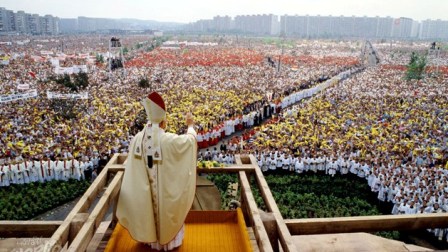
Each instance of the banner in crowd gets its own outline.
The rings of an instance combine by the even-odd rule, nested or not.
[[[50,56],[48,55],[53,55],[53,52],[52,51],[42,50],[40,51],[41,55]]]
[[[59,75],[66,74],[74,74],[82,72],[87,72],[87,65],[75,65],[71,67],[64,67],[56,66],[54,70],[55,74],[61,74]]]
[[[29,90],[30,89],[30,85],[28,84],[18,84],[17,87],[17,89],[22,90]]]
[[[47,91],[47,98],[50,99],[88,99],[88,94],[87,92],[81,93],[75,93],[69,94],[71,93],[65,94],[59,93]]]
[[[0,96],[0,103],[5,103],[23,99],[33,98],[38,96],[37,90],[33,89],[34,90],[29,90],[29,91],[17,94],[5,95]]]
[[[3,65],[9,65],[9,60],[2,60],[1,63]]]
[[[19,40],[15,41],[17,45],[24,45],[29,43],[31,41],[28,39],[26,40],[21,41]]]
[[[52,66],[55,67],[59,67],[60,63],[58,58],[50,58],[49,60]]]

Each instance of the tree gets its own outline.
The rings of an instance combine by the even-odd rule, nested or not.
[[[102,54],[96,54],[96,62],[99,63],[104,63],[104,58]]]
[[[138,82],[138,86],[142,88],[149,88],[150,86],[149,80],[147,78],[143,78]]]
[[[74,86],[76,87],[76,91],[84,89],[89,85],[89,81],[87,73],[83,72],[81,72],[76,75],[75,74]]]
[[[65,86],[69,86],[71,82],[70,76],[67,74],[63,74],[65,75],[59,76],[57,77],[55,81],[56,83],[61,84]]]
[[[412,52],[411,56],[410,61],[407,67],[406,78],[408,80],[416,79],[419,80],[423,78],[424,71],[426,66],[427,60],[425,55],[420,55],[415,52]]]
[[[79,73],[74,75],[74,80],[73,82],[68,74],[63,74],[65,75],[57,77],[55,80],[56,83],[63,85],[68,88],[73,92],[77,92],[86,88],[89,84],[89,82],[87,73],[81,72]]]
[[[130,50],[126,47],[124,47],[123,50],[123,54],[126,55],[129,51]]]

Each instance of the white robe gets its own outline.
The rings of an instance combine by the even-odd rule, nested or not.
[[[39,180],[41,183],[45,182],[46,176],[46,172],[44,166],[44,161],[34,161],[34,166],[37,173],[38,182]]]
[[[22,163],[18,164],[20,167],[20,169],[22,172],[23,179],[24,183],[30,183],[30,174],[31,176],[30,167],[31,169],[30,164],[32,164],[32,162],[28,161],[23,161]]]
[[[58,180],[63,180],[64,178],[64,161],[62,160],[58,160],[54,162],[55,179]]]
[[[301,160],[297,159],[295,163],[295,169],[296,173],[300,174],[303,173],[304,167],[304,165],[303,160]]]
[[[7,166],[2,166],[4,167],[0,167],[1,168],[0,173],[0,186],[5,186],[5,187],[10,185],[10,174],[9,167]]]
[[[72,162],[71,169],[71,178],[74,179],[79,180],[81,179],[80,172],[80,162],[77,160],[72,160],[74,161],[70,161]]]
[[[36,169],[35,163],[34,161],[30,161],[31,165],[29,165],[30,169],[30,182],[37,182],[39,177],[38,174],[37,167]]]
[[[16,164],[10,165],[14,175],[13,183],[18,184],[24,184],[23,174],[23,170],[21,169],[20,165]]]
[[[47,181],[51,181],[55,179],[56,178],[55,165],[55,161],[47,160],[49,161],[44,161],[44,165],[46,172],[46,179]]]
[[[148,243],[169,244],[181,230],[194,199],[196,182],[196,156],[197,150],[196,133],[193,128],[188,128],[188,134],[179,136],[174,134],[161,132],[160,143],[163,161],[154,161],[151,170],[147,165],[147,153],[143,146],[146,128],[135,136],[131,143],[117,207],[117,216],[120,224],[126,228],[134,239],[140,242]],[[156,184],[157,192],[151,192]],[[155,183],[153,175],[156,174]]]

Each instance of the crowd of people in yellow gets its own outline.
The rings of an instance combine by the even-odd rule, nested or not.
[[[332,75],[352,66],[356,61],[353,55],[341,54],[338,59],[341,63],[335,66],[322,63],[309,65],[304,64],[294,69],[287,67],[281,72],[263,62],[263,47],[250,49],[242,48],[237,51],[243,55],[256,55],[256,60],[243,60],[237,65],[224,67],[200,65],[194,66],[135,66],[131,64],[123,71],[108,72],[106,64],[92,64],[93,52],[107,54],[104,50],[99,49],[108,41],[96,40],[87,36],[64,38],[65,53],[58,52],[57,47],[61,42],[54,39],[30,40],[25,45],[13,43],[9,45],[1,44],[3,58],[8,58],[8,64],[2,65],[0,93],[3,97],[29,91],[19,89],[19,84],[27,84],[29,89],[37,90],[39,96],[2,102],[1,117],[0,160],[3,181],[15,182],[14,176],[20,177],[20,183],[35,180],[39,177],[44,180],[58,164],[52,164],[58,160],[70,163],[78,162],[84,165],[88,170],[98,168],[98,163],[113,153],[126,152],[130,141],[133,136],[136,118],[142,110],[140,102],[141,93],[150,90],[158,90],[168,102],[167,131],[172,132],[183,132],[183,111],[191,110],[199,126],[198,134],[204,137],[223,127],[227,121],[242,120],[243,115],[250,113],[264,104],[276,104],[285,93],[311,86],[324,75]],[[80,65],[85,64],[89,66],[89,86],[81,92],[87,92],[89,98],[73,100],[65,99],[56,100],[47,98],[46,92],[71,93],[68,89],[53,81],[55,67],[52,62],[58,58],[60,66]],[[220,57],[235,57],[228,48],[199,48],[189,48],[189,53],[196,51],[202,58],[219,52]],[[38,165],[24,165],[25,160],[30,164],[35,162],[48,161],[48,170],[34,171]],[[59,109],[67,104],[74,104],[70,111],[73,115],[69,119]],[[137,83],[141,78],[147,78],[152,85],[147,89],[139,87]],[[316,45],[310,45],[308,50],[322,53],[322,49]],[[227,134],[219,134],[210,143],[215,143]],[[21,178],[22,169],[31,179]],[[140,55],[138,51],[131,50],[130,56]],[[152,53],[163,55],[163,50],[158,49]],[[333,48],[333,52],[337,56],[337,50]],[[316,53],[316,59],[322,56]],[[128,42],[135,42],[133,37]],[[344,47],[351,48],[350,43]],[[162,64],[165,60],[159,57]],[[266,93],[271,94],[268,100]]]

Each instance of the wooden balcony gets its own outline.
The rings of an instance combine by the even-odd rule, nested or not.
[[[398,247],[405,248],[401,251],[424,250],[424,248],[407,245],[403,243],[380,238],[367,234],[356,232],[370,232],[388,230],[415,230],[429,228],[448,227],[448,214],[406,215],[395,216],[395,215],[314,219],[306,219],[284,220],[273,197],[266,181],[254,157],[250,156],[236,156],[236,165],[223,168],[199,169],[199,173],[234,173],[238,174],[241,207],[247,232],[254,251],[304,251],[342,249],[346,251],[357,251],[362,244],[365,251],[374,251],[379,248],[372,244],[380,244],[384,251],[396,251]],[[108,243],[113,231],[117,225],[115,210],[122,180],[125,170],[126,155],[116,154],[109,162],[82,197],[73,208],[64,221],[0,221],[0,251],[10,251],[15,248],[36,248],[40,251],[103,251]],[[195,203],[193,205],[194,210],[210,211],[217,208],[221,204],[209,203],[214,196],[213,185],[203,180],[198,180]],[[251,176],[255,178],[256,185],[264,201],[266,212],[260,210],[256,204],[252,193],[250,181]]]

